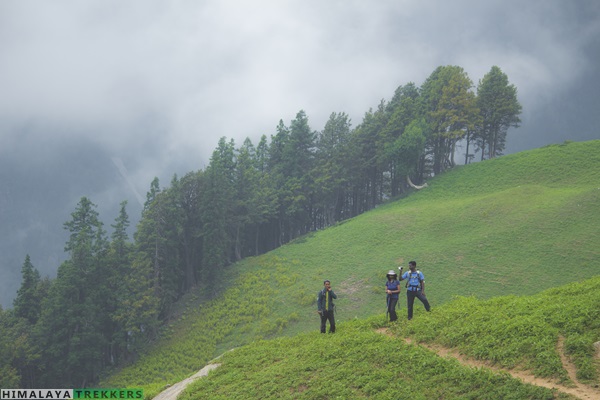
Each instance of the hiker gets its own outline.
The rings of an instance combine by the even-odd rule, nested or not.
[[[400,281],[404,280],[408,280],[406,286],[407,292],[407,298],[408,320],[411,320],[413,316],[413,308],[415,297],[419,299],[423,304],[427,312],[430,312],[431,308],[425,294],[425,287],[424,276],[422,272],[416,269],[416,261],[409,261],[409,267],[410,271],[404,272],[400,278]]]
[[[398,302],[400,290],[400,283],[394,270],[390,270],[387,274],[386,291],[387,295],[386,299],[387,309],[387,314],[389,314],[390,322],[396,321],[397,319],[396,306]]]
[[[329,319],[329,333],[335,333],[334,305],[333,300],[337,298],[337,297],[332,288],[329,280],[324,280],[324,287],[318,294],[317,300],[318,312],[320,316],[321,320],[321,324],[320,329],[321,333],[326,333],[326,323]]]

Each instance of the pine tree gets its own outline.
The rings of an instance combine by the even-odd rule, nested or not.
[[[40,316],[41,308],[41,300],[39,292],[38,292],[41,281],[39,271],[32,265],[29,254],[27,255],[22,268],[22,283],[13,302],[15,316],[26,319],[31,324],[35,324]]]
[[[455,165],[454,156],[457,142],[464,138],[468,129],[474,129],[478,120],[479,112],[476,106],[475,95],[471,90],[472,82],[464,70],[457,66],[440,66],[430,75],[422,86],[422,92],[430,135],[427,143],[430,154],[434,174],[438,174]]]
[[[227,142],[225,138],[221,138],[217,149],[213,152],[210,163],[206,171],[206,189],[203,194],[202,203],[202,212],[204,243],[203,264],[207,273],[205,280],[212,283],[216,274],[226,265],[232,261],[235,226],[234,218],[235,174],[234,140]]]
[[[518,127],[521,122],[519,116],[522,110],[522,108],[517,98],[517,88],[513,85],[509,84],[507,75],[503,73],[499,67],[493,66],[490,70],[479,83],[477,90],[477,104],[480,110],[482,120],[478,127],[476,134],[477,143],[482,152],[481,159],[485,159],[486,151],[489,158],[493,158],[501,155],[505,147],[507,130],[511,127]]]
[[[346,213],[345,205],[349,189],[350,177],[347,169],[348,149],[350,139],[351,125],[348,115],[344,113],[332,113],[323,130],[318,136],[315,167],[312,174],[315,178],[316,203],[320,211],[321,222],[317,224],[319,228],[324,228],[344,218]]]
[[[3,310],[0,304],[0,388],[17,388],[21,387],[21,377],[17,368],[13,365],[16,357],[15,350],[15,340],[14,327],[16,323],[13,313],[9,310]]]
[[[424,116],[421,97],[418,89],[412,82],[404,86],[399,86],[396,90],[394,96],[387,106],[385,111],[389,114],[389,118],[385,126],[382,130],[380,140],[384,143],[378,147],[380,155],[380,163],[385,169],[389,171],[390,179],[390,196],[396,196],[402,192],[404,186],[403,182],[405,177],[408,162],[401,153],[400,149],[403,141],[402,136],[405,132],[408,126],[414,121]]]
[[[132,253],[133,249],[126,231],[130,224],[128,215],[126,211],[127,201],[123,201],[117,218],[111,227],[114,229],[111,235],[111,240],[107,257],[106,279],[107,289],[102,300],[103,305],[110,318],[103,327],[104,335],[108,342],[108,347],[105,351],[106,363],[115,365],[127,357],[128,335],[122,316],[124,304],[130,295],[129,289],[126,284],[126,278],[131,272]]]
[[[51,287],[41,315],[37,339],[42,346],[45,375],[42,384],[47,385],[59,382],[65,386],[82,387],[96,380],[104,364],[104,351],[107,347],[107,339],[103,335],[103,326],[110,318],[106,311],[102,309],[102,300],[107,289],[105,265],[108,245],[101,222],[95,209],[95,205],[87,198],[83,196],[72,215],[72,220],[63,225],[71,233],[64,250],[70,252],[70,258],[59,267],[56,279]]]

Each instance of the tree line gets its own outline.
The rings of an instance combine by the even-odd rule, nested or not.
[[[224,267],[245,257],[265,253],[311,231],[322,229],[360,214],[408,191],[413,182],[420,183],[455,166],[457,156],[465,163],[500,156],[505,149],[507,129],[519,126],[521,109],[515,87],[498,67],[494,66],[475,87],[464,70],[457,66],[439,66],[419,88],[413,82],[398,87],[390,101],[382,100],[377,107],[366,112],[361,123],[353,127],[347,113],[333,112],[321,131],[312,131],[305,111],[299,111],[288,126],[281,120],[271,136],[263,135],[255,146],[248,138],[239,147],[231,140],[221,137],[206,169],[173,177],[168,188],[162,188],[156,177],[151,183],[144,207],[132,241],[128,237],[129,219],[124,201],[108,235],[91,200],[83,196],[64,228],[71,234],[64,248],[70,257],[58,267],[56,279],[42,278],[27,255],[22,268],[22,283],[11,309],[0,311],[0,387],[85,387],[96,383],[103,372],[133,360],[146,345],[158,336],[175,303],[194,287],[201,287],[208,296]]]

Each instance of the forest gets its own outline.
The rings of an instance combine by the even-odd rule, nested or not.
[[[355,128],[345,112],[332,112],[322,131],[312,130],[306,113],[300,110],[287,126],[281,119],[270,137],[263,135],[257,145],[247,139],[240,145],[221,137],[206,169],[173,177],[168,187],[162,187],[156,177],[151,183],[139,223],[131,240],[126,233],[130,223],[125,201],[109,230],[105,228],[92,201],[83,196],[64,227],[70,234],[64,249],[69,258],[59,266],[56,279],[42,278],[28,255],[22,266],[22,282],[11,309],[0,310],[0,386],[7,388],[92,387],[106,371],[131,363],[161,332],[161,327],[169,320],[174,303],[193,288],[203,288],[207,299],[218,295],[212,291],[225,266],[247,257],[263,254],[308,233],[334,225],[424,185],[426,180],[460,164],[502,156],[509,127],[519,127],[521,110],[516,88],[496,65],[475,85],[460,66],[438,66],[419,87],[412,82],[398,87],[389,101],[382,100],[375,109],[370,109]]]

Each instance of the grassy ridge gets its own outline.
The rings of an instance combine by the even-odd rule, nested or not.
[[[218,361],[222,365],[205,378],[192,384],[181,398],[185,400],[247,398],[312,399],[334,398],[411,399],[453,398],[487,399],[549,399],[570,397],[547,389],[524,384],[508,375],[462,366],[456,360],[442,358],[420,347],[406,344],[403,338],[409,336],[420,341],[434,342],[457,348],[473,357],[492,361],[503,367],[512,368],[520,366],[533,371],[539,376],[550,377],[568,384],[569,379],[557,351],[558,334],[566,337],[565,348],[578,366],[578,378],[597,383],[598,377],[593,357],[594,350],[591,343],[600,339],[600,276],[587,281],[549,290],[533,296],[505,296],[483,301],[470,298],[460,298],[412,321],[389,324],[392,337],[376,333],[376,328],[387,325],[381,316],[344,323],[335,335],[324,335],[314,332],[290,338],[256,342],[226,354]]]
[[[382,289],[386,271],[415,259],[426,276],[428,296],[434,308],[449,302],[457,295],[489,299],[497,296],[531,294],[598,275],[600,270],[600,141],[552,146],[458,168],[432,180],[427,188],[329,229],[311,234],[261,257],[249,258],[226,269],[218,286],[223,295],[212,301],[199,303],[199,295],[191,294],[183,304],[183,317],[169,328],[170,334],[134,365],[106,379],[104,386],[144,386],[150,395],[168,383],[174,383],[201,368],[208,360],[230,348],[244,345],[258,339],[292,335],[318,329],[318,319],[314,310],[315,296],[325,278],[331,279],[338,296],[338,322],[382,314],[385,310],[385,300]],[[416,319],[423,310],[416,308]]]
[[[600,276],[578,283],[573,283],[556,288],[549,289],[539,294],[530,296],[503,296],[484,301],[462,297],[441,306],[434,317],[412,321],[408,324],[393,325],[392,331],[397,335],[417,338],[421,342],[435,343],[454,348],[473,358],[491,361],[504,368],[522,367],[533,372],[537,376],[554,378],[565,383],[569,380],[557,352],[558,336],[564,337],[565,352],[573,361],[577,368],[576,379],[589,383],[598,383],[598,367],[594,358],[595,350],[592,344],[600,340]]]

